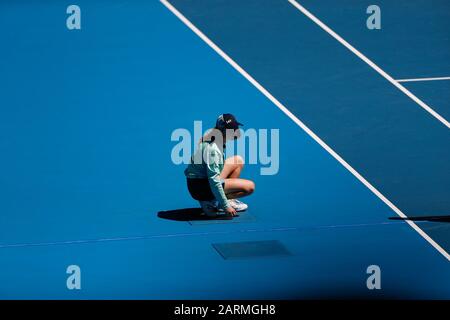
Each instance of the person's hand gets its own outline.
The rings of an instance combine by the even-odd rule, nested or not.
[[[236,214],[236,210],[230,206],[230,207],[227,208],[226,207],[225,212],[232,216],[235,216]]]

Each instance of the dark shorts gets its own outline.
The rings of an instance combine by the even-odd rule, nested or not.
[[[208,179],[187,178],[187,183],[188,189],[193,199],[197,200],[202,201],[214,200],[215,198],[210,186],[209,181]],[[222,186],[223,188],[225,184],[223,181]]]

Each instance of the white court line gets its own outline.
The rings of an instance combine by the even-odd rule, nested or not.
[[[402,85],[374,63],[340,36],[321,21],[302,6],[298,2],[294,0],[288,0],[291,4],[324,30],[343,45],[371,67],[395,86],[420,106],[427,111],[438,120],[443,123],[446,127],[450,129],[450,123],[425,103],[417,97]]]
[[[377,227],[380,226],[394,226],[402,224],[401,222],[383,222],[379,223],[365,223],[353,224],[331,225],[325,225],[301,227],[279,227],[275,228],[253,229],[229,230],[201,232],[180,233],[170,234],[160,234],[144,236],[116,237],[118,238],[102,238],[92,239],[76,240],[41,242],[0,244],[0,249],[49,246],[70,245],[80,245],[92,243],[113,242],[147,240],[166,238],[173,238],[218,235],[234,234],[239,233],[257,233],[280,232],[298,231],[328,229],[351,228]]]
[[[420,78],[402,79],[396,79],[397,82],[412,82],[429,81],[437,81],[446,80],[450,80],[450,77],[432,77],[430,78]]]
[[[159,0],[164,5],[178,18],[228,63],[254,86],[301,128],[329,153],[361,182],[395,212],[399,217],[406,218],[408,217],[383,195],[333,150],[312,131],[271,94],[249,74],[204,34],[173,6],[166,0]],[[450,261],[450,254],[448,253],[437,243],[422,230],[412,221],[406,219],[406,222],[415,230],[449,261]]]

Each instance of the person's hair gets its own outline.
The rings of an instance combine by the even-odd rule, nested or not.
[[[214,127],[206,131],[206,132],[200,140],[199,143],[204,142],[214,142],[219,134],[221,135],[222,140],[224,140],[225,132],[224,132],[221,130]]]

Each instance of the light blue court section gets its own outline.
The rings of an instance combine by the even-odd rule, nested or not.
[[[447,127],[432,116],[289,3],[285,1],[247,1],[243,2],[223,1],[174,1],[175,7],[302,121],[385,196],[407,215],[415,216],[448,214],[450,207],[448,192],[450,185],[450,171],[448,167],[450,156],[450,137]]]
[[[355,228],[330,228],[297,231],[218,234],[170,237],[135,241],[109,242],[79,245],[32,247],[1,250],[2,270],[0,277],[2,284],[2,298],[73,299],[89,299],[93,298],[112,299],[268,299],[291,298],[402,298],[406,299],[435,298],[444,299],[450,297],[449,286],[450,272],[446,261],[437,257],[419,237],[411,237],[410,228],[402,223],[396,225]],[[290,256],[225,260],[214,250],[211,244],[241,241],[273,240],[279,241],[290,252]],[[65,268],[72,263],[80,266],[82,273],[81,291],[68,291],[65,286],[66,279]],[[379,265],[382,273],[382,290],[368,290],[366,286],[367,275],[366,268],[373,264]]]
[[[2,168],[6,169],[1,181],[4,198],[1,236],[4,243],[27,243],[130,236],[161,232],[166,229],[180,233],[190,227],[186,223],[176,223],[155,218],[158,211],[184,208],[197,205],[188,195],[183,174],[184,166],[173,165],[170,155],[175,142],[170,141],[171,132],[178,128],[193,129],[193,120],[203,120],[205,128],[213,125],[217,114],[227,111],[237,114],[249,128],[280,129],[280,171],[274,176],[260,176],[260,165],[249,165],[244,175],[255,180],[259,191],[251,199],[251,212],[260,222],[271,226],[363,223],[383,222],[393,213],[362,186],[314,142],[193,34],[181,24],[160,3],[110,5],[100,2],[94,5],[81,3],[89,14],[84,21],[84,29],[76,34],[59,27],[57,13],[62,8],[52,3],[38,8],[22,4],[2,10],[10,18],[20,14],[21,19],[9,19],[16,37],[4,35],[9,41],[4,55],[9,64],[3,65],[5,94],[2,103]],[[38,10],[40,20],[30,20],[33,10]],[[106,15],[121,24],[106,25]],[[274,209],[282,206],[283,212]]]
[[[81,31],[68,31],[65,27],[65,5],[49,2],[0,3],[1,50],[0,81],[2,92],[0,99],[0,193],[2,198],[0,210],[0,297],[37,299],[54,298],[164,298],[169,299],[334,297],[365,296],[370,297],[445,298],[450,296],[448,261],[405,223],[387,219],[395,214],[289,119],[157,1],[78,1],[84,16]],[[260,165],[248,165],[242,174],[256,182],[256,193],[247,199],[253,220],[236,223],[193,225],[186,221],[174,221],[157,218],[157,212],[193,207],[197,205],[188,195],[183,174],[184,166],[173,165],[170,156],[174,143],[169,140],[174,129],[181,128],[193,130],[193,120],[204,120],[205,127],[212,126],[217,115],[224,112],[234,113],[250,128],[280,129],[280,165],[278,175],[260,176]],[[279,240],[293,256],[280,258],[275,257],[226,261],[213,248],[212,243]],[[373,292],[366,289],[366,267],[372,264],[380,265],[383,273],[383,292]],[[82,291],[66,290],[66,267],[73,264],[80,265],[82,272]]]
[[[450,40],[448,36],[450,28],[450,2],[446,0],[416,0],[412,1],[404,0],[393,1],[385,0],[370,2],[347,0],[322,0],[318,1],[310,0],[299,0],[298,2],[370,59],[396,79],[405,78],[434,77],[450,75]],[[366,12],[367,7],[372,4],[378,5],[381,10],[381,30],[369,30],[366,25],[366,21],[369,16]]]

